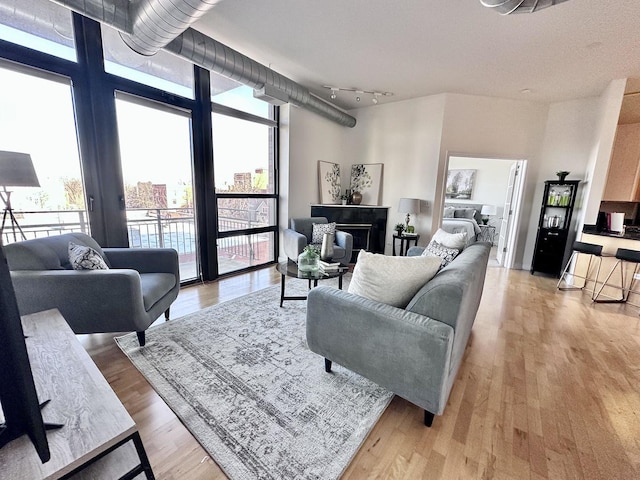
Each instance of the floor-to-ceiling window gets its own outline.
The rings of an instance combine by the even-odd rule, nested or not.
[[[37,96],[38,88],[26,88],[28,82],[0,91],[0,101],[26,104],[20,97],[39,98],[37,109],[26,109],[41,120],[38,130],[47,134],[72,125],[67,134],[52,133],[56,141],[68,140],[65,149],[45,140],[47,135],[28,135],[35,122],[21,125],[9,107],[0,112],[28,141],[20,150],[31,150],[37,170],[42,157],[35,147],[50,145],[57,155],[48,155],[58,167],[63,183],[65,206],[78,210],[78,228],[89,232],[104,246],[171,246],[180,252],[182,279],[211,279],[217,276],[275,261],[277,246],[277,109],[252,97],[252,90],[234,82],[222,85],[219,77],[163,51],[150,58],[131,53],[114,30],[85,18],[47,0],[0,0],[0,61],[10,75],[25,75],[32,81],[54,83],[67,89],[65,109],[54,104],[52,95]],[[54,188],[43,187],[39,193],[31,191],[32,202],[60,196]],[[3,134],[0,138],[0,150],[19,149],[6,142]],[[199,90],[195,86],[204,79],[211,89]],[[213,111],[204,121],[201,111]],[[77,165],[73,172],[68,171],[67,165]],[[53,74],[56,82],[43,78]],[[61,231],[62,220],[54,224]]]
[[[263,102],[253,98],[251,89],[212,73],[212,101],[214,105],[212,119],[214,166],[218,237],[217,246],[217,257],[220,273],[225,273],[245,267],[272,262],[275,258],[275,243],[277,235],[277,206],[276,187],[274,175],[276,122],[273,118],[273,109]]]
[[[37,76],[8,68],[8,64],[0,64],[0,147],[0,151],[26,153],[30,155],[39,185],[32,187],[5,185],[4,179],[0,177],[0,184],[11,193],[11,204],[14,211],[14,218],[6,217],[2,238],[3,244],[34,237],[54,235],[71,231],[90,233],[78,147],[70,80],[62,76],[38,74]]]
[[[191,134],[191,119],[189,113],[137,98],[119,94],[116,99],[118,133],[124,184],[129,245],[133,247],[154,248],[173,248],[178,251],[181,279],[186,280],[200,277],[196,243],[195,214],[193,194],[193,182]]]

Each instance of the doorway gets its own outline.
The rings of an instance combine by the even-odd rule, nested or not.
[[[452,154],[447,155],[447,179],[454,179],[460,176],[459,172],[465,172],[466,177],[472,180],[465,193],[465,199],[446,191],[443,206],[474,207],[477,211],[476,217],[480,232],[477,238],[492,243],[489,266],[509,268],[513,268],[518,232],[517,226],[519,217],[527,161],[520,159],[483,156],[467,154]]]

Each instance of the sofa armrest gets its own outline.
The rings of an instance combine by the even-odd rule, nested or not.
[[[306,332],[308,345],[311,350],[369,379],[435,414],[441,414],[448,396],[448,380],[454,332],[450,326],[433,319],[326,286],[320,286],[311,290],[308,295]]]
[[[336,244],[345,249],[345,258],[347,261],[343,263],[348,263],[350,262],[353,250],[353,237],[350,233],[338,230],[336,230],[335,235],[335,240]]]
[[[57,308],[65,318],[75,333],[88,333],[141,330],[147,328],[139,272],[129,269],[76,271],[70,270],[12,271],[11,276],[21,315]]]
[[[407,250],[406,255],[407,256],[420,256],[423,252],[425,249],[425,247],[417,246],[412,246]]]
[[[177,251],[171,248],[105,248],[103,249],[113,269],[132,269],[142,273],[170,273],[175,274],[179,280],[179,263]]]
[[[307,239],[305,235],[296,231],[292,229],[285,229],[283,232],[283,248],[285,255],[293,261],[297,261],[298,256],[304,249],[307,244]]]

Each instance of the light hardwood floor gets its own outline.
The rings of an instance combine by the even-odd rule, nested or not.
[[[640,320],[637,307],[591,303],[586,293],[555,291],[555,279],[532,275],[528,272],[488,268],[483,297],[465,356],[444,415],[436,417],[432,429],[422,426],[422,410],[396,396],[343,475],[344,479],[394,478],[411,479],[640,479]],[[139,427],[157,479],[208,480],[227,478],[112,341],[113,335],[78,336]],[[273,267],[209,284],[184,288],[172,309],[172,318],[278,283],[279,279]]]

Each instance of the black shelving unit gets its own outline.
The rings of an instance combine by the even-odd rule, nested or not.
[[[552,275],[559,277],[564,267],[563,261],[569,234],[569,229],[577,193],[579,181],[575,180],[568,181],[550,180],[546,181],[540,214],[535,249],[531,269],[531,274],[538,272]]]

